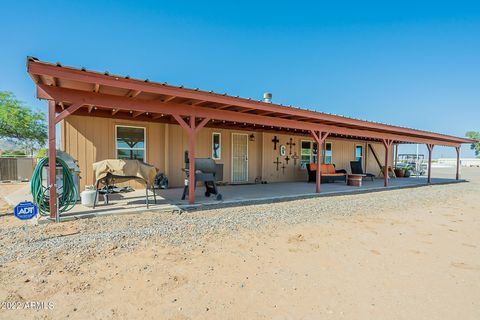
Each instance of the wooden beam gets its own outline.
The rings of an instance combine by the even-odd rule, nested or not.
[[[219,110],[223,110],[233,106],[233,105],[227,104],[228,105],[224,105],[213,109]]]
[[[138,96],[142,91],[138,90],[131,90],[127,93],[127,97],[134,98]]]
[[[175,96],[171,96],[171,97],[160,100],[165,103],[169,102],[175,99],[177,97]]]
[[[146,112],[140,111],[136,111],[132,113],[132,117],[135,118],[139,116],[140,115],[144,114]]]
[[[270,126],[285,128],[304,130],[319,130],[336,134],[355,137],[363,137],[373,139],[390,139],[400,142],[423,143],[434,143],[439,145],[452,146],[456,146],[459,144],[454,142],[431,139],[360,129],[355,129],[338,126],[322,124],[315,124],[307,122],[243,113],[227,110],[221,110],[175,103],[163,103],[159,101],[149,100],[131,99],[119,96],[103,94],[99,94],[78,90],[54,87],[42,85],[38,85],[37,93],[39,98],[48,99],[52,99],[58,101],[66,101],[72,103],[79,103],[102,106],[110,108],[115,108],[153,113],[173,114],[186,116],[193,115],[200,118],[211,118],[211,119]]]
[[[152,114],[152,119],[155,119],[153,120],[158,119],[164,117],[164,114],[154,114],[153,116]]]
[[[83,104],[81,103],[76,103],[78,104],[73,104],[63,111],[57,116],[55,118],[55,124],[59,122],[65,118],[66,117],[72,114],[77,110],[83,106]]]
[[[195,129],[195,133],[198,133],[200,129],[204,127],[211,119],[209,118],[205,118],[197,125],[196,125]]]
[[[118,113],[119,111],[119,109],[112,109],[111,114],[112,116]]]
[[[458,147],[455,147],[456,151],[456,180],[459,180],[460,178],[460,167],[461,163],[460,156],[460,146],[456,146]]]
[[[49,187],[49,202],[50,218],[57,220],[57,199],[56,170],[56,131],[55,126],[56,122],[55,109],[55,101],[49,101],[48,106],[48,151],[49,177],[49,181],[47,182]]]
[[[88,108],[88,113],[91,113],[94,107],[93,105],[89,105]]]
[[[181,116],[174,114],[172,115],[179,124],[181,126],[188,132],[190,132],[191,128],[185,121]]]
[[[255,110],[257,109],[251,108],[247,108],[238,112],[243,113],[245,113],[250,112]]]
[[[428,183],[431,183],[432,179],[431,178],[432,160],[433,150],[435,145],[433,144],[427,144],[428,154],[429,152],[428,165],[428,175],[427,179]]]

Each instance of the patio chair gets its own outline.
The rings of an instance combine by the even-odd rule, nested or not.
[[[346,181],[347,172],[343,169],[337,170],[336,169],[334,164],[321,164],[321,183],[325,183],[339,181]],[[308,174],[308,182],[316,182],[316,174],[317,166],[314,162],[306,165],[307,170]]]
[[[351,161],[350,163],[351,169],[351,173],[353,174],[364,175],[366,179],[367,178],[370,178],[372,182],[373,180],[374,182],[375,175],[370,173],[364,173],[363,170],[361,161]]]

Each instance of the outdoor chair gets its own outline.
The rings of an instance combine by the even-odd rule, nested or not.
[[[347,174],[346,170],[342,169],[338,170],[337,171],[334,164],[321,164],[321,178],[320,183],[334,182],[338,180],[346,182],[346,178]],[[308,182],[316,182],[316,177],[317,163],[311,163],[306,165],[307,170],[308,174]]]
[[[350,163],[351,169],[351,173],[353,174],[364,175],[365,178],[370,178],[372,182],[373,180],[374,182],[375,175],[370,173],[364,173],[363,170],[361,161],[351,161]]]

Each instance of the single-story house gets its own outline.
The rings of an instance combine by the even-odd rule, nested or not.
[[[378,175],[383,170],[384,182],[388,186],[388,167],[392,166],[395,145],[410,143],[427,144],[430,156],[435,145],[455,147],[458,155],[461,143],[473,143],[470,139],[339,116],[272,103],[268,94],[260,101],[144,80],[132,79],[128,77],[53,64],[29,57],[27,61],[27,69],[36,86],[37,98],[49,101],[49,159],[54,162],[56,137],[55,125],[60,124],[60,148],[77,160],[81,171],[81,191],[85,185],[94,184],[93,163],[104,159],[127,158],[140,159],[154,166],[167,175],[172,187],[180,187],[184,185],[185,150],[190,158],[212,158],[219,164],[223,164],[222,180],[230,184],[262,182],[307,181],[306,166],[311,163],[335,164],[336,168],[350,172],[350,161],[360,160],[364,171]],[[195,202],[192,174],[189,186],[189,202]],[[320,193],[320,170],[316,170],[315,190]],[[51,197],[51,211],[54,215],[55,198]],[[189,161],[190,172],[194,172],[194,161]],[[54,193],[55,183],[53,178],[51,184]]]

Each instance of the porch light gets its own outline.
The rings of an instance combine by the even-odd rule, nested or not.
[[[250,134],[249,137],[249,141],[254,142],[255,140],[255,135],[254,134]]]

